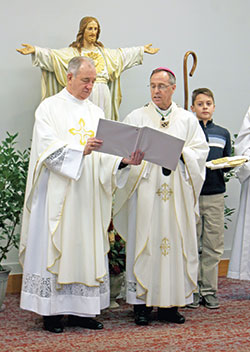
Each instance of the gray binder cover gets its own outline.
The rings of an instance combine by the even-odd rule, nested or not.
[[[148,127],[139,127],[130,125],[123,123],[110,120],[101,119],[100,118],[95,138],[103,140],[103,144],[98,151],[101,152],[128,158],[133,151],[140,150],[145,153],[144,160],[160,165],[171,170],[175,170],[181,154],[183,147],[185,141],[155,129]]]

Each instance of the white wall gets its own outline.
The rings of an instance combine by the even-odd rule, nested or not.
[[[198,87],[208,87],[214,91],[216,103],[215,121],[230,130],[232,134],[237,133],[244,115],[249,105],[249,71],[250,53],[249,40],[250,24],[249,20],[250,6],[249,0],[188,0],[136,0],[119,1],[77,0],[68,1],[62,0],[46,0],[40,1],[22,0],[13,0],[9,2],[1,2],[0,13],[0,34],[1,56],[0,75],[2,83],[0,87],[1,111],[1,120],[0,139],[4,137],[6,131],[19,133],[20,147],[27,147],[30,143],[35,110],[40,100],[40,70],[32,67],[30,57],[21,55],[15,51],[23,42],[43,47],[58,48],[68,46],[75,38],[81,18],[87,15],[97,16],[102,28],[100,39],[106,47],[112,48],[141,45],[152,43],[156,47],[160,47],[160,52],[154,56],[146,55],[142,66],[132,69],[122,74],[122,85],[123,99],[120,111],[121,119],[133,109],[142,105],[149,100],[148,79],[151,70],[158,66],[167,66],[174,70],[177,76],[177,88],[174,101],[184,106],[183,87],[183,58],[186,51],[191,50],[195,51],[198,57],[198,64],[194,77],[189,79],[189,92]],[[228,187],[228,206],[237,208],[240,188],[238,182],[231,181]],[[227,257],[230,252],[235,224],[235,215],[225,235],[225,251]],[[15,252],[9,259],[9,263],[17,263],[17,256]],[[187,66],[191,67],[192,58]]]

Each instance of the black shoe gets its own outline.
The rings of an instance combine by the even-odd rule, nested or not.
[[[68,326],[76,326],[84,328],[98,330],[103,329],[103,324],[100,322],[99,322],[92,318],[82,317],[71,315],[68,318]]]
[[[44,329],[51,332],[56,333],[62,333],[64,330],[62,322],[63,315],[56,315],[52,316],[43,316],[43,321]]]
[[[158,308],[158,318],[160,321],[173,322],[171,323],[183,324],[185,321],[185,317],[178,312],[178,308],[176,307],[173,307],[169,308]]]
[[[134,305],[134,311],[135,323],[138,325],[148,325],[149,321],[149,315],[152,310],[152,308],[150,307],[146,307],[146,305],[142,304],[144,305]]]

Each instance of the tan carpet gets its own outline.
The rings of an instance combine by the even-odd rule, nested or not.
[[[156,321],[156,311],[153,311],[151,325],[144,327],[134,325],[132,309],[122,301],[119,308],[112,310],[106,310],[98,319],[104,323],[104,329],[100,331],[94,331],[78,328],[66,328],[63,334],[53,334],[42,330],[42,318],[31,312],[20,310],[19,305],[19,294],[8,294],[5,301],[6,309],[0,313],[0,352],[23,351],[27,352],[44,351],[63,352],[76,351],[93,352],[98,351],[117,352],[176,351],[222,352],[227,351],[250,352],[250,282],[220,278],[218,295],[222,308],[215,310],[209,310],[202,306],[198,309],[180,309],[186,318],[186,323],[182,325],[163,323]]]

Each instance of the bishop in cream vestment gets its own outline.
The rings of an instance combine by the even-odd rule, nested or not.
[[[166,307],[183,306],[192,301],[192,293],[196,288],[198,264],[198,255],[196,235],[196,215],[198,215],[198,199],[205,175],[205,164],[208,151],[206,140],[197,120],[193,114],[180,108],[173,101],[166,113],[167,119],[163,125],[161,121],[161,116],[155,104],[151,102],[150,104],[134,111],[128,115],[125,121],[130,124],[138,126],[148,126],[184,140],[185,144],[182,153],[182,160],[179,160],[176,170],[171,172],[169,176],[164,175],[160,166],[146,162],[141,166],[132,166],[126,188],[117,191],[114,212],[114,222],[118,231],[127,241],[127,302],[131,304],[138,304],[143,303],[149,306]],[[171,150],[166,150],[165,153],[171,153]]]

